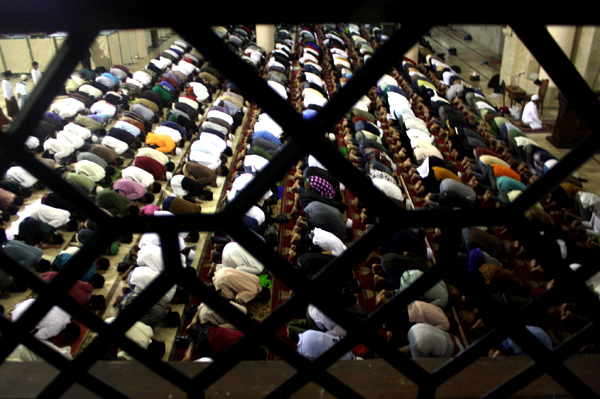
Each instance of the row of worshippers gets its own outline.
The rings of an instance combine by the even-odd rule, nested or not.
[[[536,170],[542,173],[557,161],[538,147],[521,132],[494,107],[477,88],[473,88],[442,65],[442,60],[434,60],[428,72],[431,83],[444,92],[439,80],[443,74],[452,78],[446,99],[452,102],[456,110],[441,99],[439,94],[423,91],[425,102],[430,100],[429,106],[419,105],[420,110],[427,110],[426,121],[431,115],[432,132],[447,134],[446,145],[453,150],[446,159],[461,161],[466,170],[465,177],[476,176],[477,184],[472,178],[469,183],[477,188],[481,176],[476,175],[482,168],[490,178],[484,182],[500,183],[498,188],[494,187],[494,196],[503,202],[507,199],[498,197],[504,193],[510,201],[526,188],[525,184],[518,185],[514,182],[534,182]],[[477,278],[478,282],[486,284],[502,304],[514,311],[531,300],[527,290],[514,272],[505,268],[513,256],[509,247],[490,231],[468,228],[463,231],[463,246],[462,264]],[[563,251],[571,262],[583,260],[590,256],[590,251],[578,246],[557,227],[542,206],[539,204],[526,213],[527,218],[539,226],[550,245],[557,246],[559,242],[566,243],[569,251]],[[450,193],[447,186],[448,180],[443,180],[439,188],[446,206],[471,207],[482,191],[476,193],[454,182]],[[550,326],[548,317],[542,316],[530,321],[535,334],[548,348],[552,346],[545,332]],[[557,190],[559,198],[569,198],[563,186],[574,191],[581,190],[581,182],[571,176],[568,182],[563,182]],[[492,147],[503,148],[502,142],[507,142],[511,149],[497,152]],[[484,201],[492,198],[489,187],[484,196]],[[532,269],[543,270],[533,259]],[[471,164],[474,159],[479,162],[479,168]],[[430,198],[440,198],[435,191]],[[563,313],[572,316],[564,306]],[[418,162],[409,161],[407,165],[412,165]],[[413,69],[413,76],[419,74]],[[421,85],[426,80],[421,77]],[[418,89],[418,84],[411,90]],[[550,159],[549,165],[543,166]],[[523,251],[522,246],[517,255]]]
[[[424,294],[422,300],[411,303],[409,307],[389,321],[385,326],[391,331],[401,331],[401,335],[406,336],[409,344],[405,351],[410,351],[413,357],[426,356],[450,357],[456,355],[462,349],[462,345],[452,333],[457,333],[457,323],[448,318],[443,310],[448,301],[448,292],[443,282],[439,283]],[[374,265],[376,287],[385,284],[385,288],[378,296],[378,304],[384,303],[396,292],[403,290],[426,270],[427,251],[423,241],[424,232],[402,231],[398,233],[401,237],[393,237],[387,244],[382,257],[381,265]],[[434,84],[429,85],[412,78],[411,83],[418,83],[405,88],[408,90],[397,89],[398,83],[391,82],[391,89],[382,81],[378,86],[379,94],[388,94],[381,99],[394,108],[394,115],[399,121],[399,133],[403,138],[404,143],[416,144],[413,148],[434,152],[432,148],[427,146],[433,143],[430,132],[426,129],[427,125],[418,120],[411,111],[410,96],[405,92],[424,92],[423,88],[434,89]],[[308,322],[316,329],[323,331],[324,324],[321,318],[319,323]],[[384,159],[395,167],[393,151],[385,155],[391,156],[392,161],[380,156],[379,159]],[[382,130],[377,131],[371,127],[370,132],[376,136],[382,136]],[[355,136],[360,130],[350,130],[350,136]],[[419,255],[413,254],[416,248],[423,248]],[[547,337],[543,331],[535,331],[543,337]],[[378,121],[369,120],[376,128]],[[389,149],[390,145],[382,147],[382,150]],[[397,168],[392,167],[391,173]],[[357,157],[357,163],[362,160]],[[405,79],[410,79],[408,74]]]
[[[120,155],[136,155],[132,165],[121,171],[121,178],[113,183],[112,188],[100,191],[94,199],[100,207],[114,216],[139,213],[139,206],[155,201],[150,191],[157,193],[161,187],[157,180],[166,178],[166,173],[174,167],[167,154],[149,145],[136,154],[132,151],[138,146],[131,146],[129,135],[144,138],[147,132],[152,132],[152,122],[163,116],[163,108],[177,104],[179,89],[172,86],[182,86],[195,69],[189,69],[186,74],[182,72],[184,63],[197,63],[200,58],[188,52],[192,49],[181,41],[163,53],[171,59],[161,56],[147,65],[142,74],[125,72],[119,67],[110,70],[122,80],[122,89],[120,93],[107,91],[103,99],[92,104],[90,108],[91,114],[85,111],[78,115],[62,114],[69,118],[64,121],[58,113],[70,111],[65,104],[51,106],[52,112],[47,113],[37,130],[47,129],[48,136],[60,129],[85,132],[86,141],[84,151],[77,154],[77,163],[63,172],[66,180],[73,184],[86,195],[93,192],[96,185],[109,167],[118,167],[124,163]],[[35,249],[48,247],[49,243],[62,247],[62,236],[55,231],[68,220],[67,226],[72,230],[78,230],[75,237],[78,245],[85,244],[93,235],[98,226],[91,220],[85,222],[82,229],[78,229],[80,219],[84,219],[69,202],[51,192],[45,194],[40,203],[32,204],[31,217],[20,218],[16,237],[24,241],[12,240],[8,244],[36,245]],[[189,112],[184,115],[177,115],[157,128],[161,134],[173,141],[192,136],[194,129],[194,112]],[[100,85],[104,76],[84,71],[72,75],[71,81],[88,74],[88,80],[80,82],[81,90],[73,90],[69,99],[85,97],[81,94],[100,95],[85,85],[101,90],[107,90]],[[107,258],[99,258],[77,284],[88,284],[93,289],[103,286],[103,277],[95,270],[106,270],[110,265]],[[138,87],[133,104],[107,133],[105,129],[111,118],[116,120],[117,112],[112,113],[112,108],[120,106],[109,102],[118,97],[130,99],[131,87]],[[15,178],[5,181],[14,190],[29,196],[33,187],[36,180],[32,175],[29,180]],[[70,247],[56,257],[51,267],[56,270],[62,269],[80,248]],[[163,76],[158,84],[159,67],[164,69],[161,59],[166,63],[177,62],[169,71],[173,76]],[[46,271],[49,261],[33,262],[37,271]],[[105,253],[112,256],[118,252],[118,243],[112,243]],[[92,299],[89,306],[96,309],[104,308],[105,304]],[[131,234],[125,234],[117,241],[127,243],[132,241]],[[174,120],[190,120],[187,130]],[[45,218],[43,224],[33,222],[35,216]],[[107,134],[100,144],[96,144],[98,135]],[[148,82],[142,81],[147,75],[153,78]],[[71,175],[81,176],[81,179],[69,179]],[[73,82],[69,81],[66,86],[73,89]],[[101,109],[94,106],[99,103],[103,103]],[[57,161],[42,157],[42,161]],[[110,118],[102,113],[109,110]],[[92,183],[87,182],[83,177],[91,179]],[[125,74],[120,74],[114,70],[121,70]],[[118,90],[116,85],[110,89]],[[187,111],[187,107],[179,107]]]
[[[223,183],[221,176],[227,176],[229,171],[226,165],[232,153],[231,140],[243,118],[245,110],[245,100],[237,87],[232,84],[225,85],[225,79],[211,63],[205,63],[197,76],[183,87],[179,102],[184,98],[191,99],[201,104],[210,105],[206,108],[197,108],[206,113],[200,124],[193,129],[188,137],[191,141],[188,158],[175,171],[167,170],[164,175],[169,184],[169,188],[160,207],[151,203],[142,207],[141,214],[149,216],[162,217],[171,215],[201,213],[202,209],[197,200],[213,200],[213,194],[210,187],[220,187]],[[157,235],[147,233],[129,255],[127,261],[119,265],[120,270],[127,270],[123,279],[127,281],[127,286],[115,305],[121,310],[133,301],[160,273],[164,267],[162,257],[162,249]],[[138,336],[137,332],[145,331],[144,339],[136,342],[154,352],[157,346],[164,354],[164,347],[152,339],[153,331],[157,326],[176,327],[180,325],[180,313],[171,311],[169,303],[189,303],[189,293],[185,289],[173,286],[125,335]],[[195,251],[185,245],[186,241],[198,241],[198,232],[192,231],[180,233],[179,238],[182,265],[191,278],[197,275],[195,269],[189,266],[195,256]],[[249,295],[240,294],[238,276],[220,273],[214,279],[215,287],[223,293],[239,293],[240,302]],[[179,106],[175,103],[169,114],[179,116],[188,109]],[[119,348],[112,356],[131,360],[131,356]],[[222,90],[217,98],[213,101],[213,95]],[[160,151],[142,148],[143,155],[147,151]]]
[[[168,197],[163,204],[163,209],[172,208],[179,199],[196,196],[190,187],[191,182],[207,185],[220,186],[223,182],[217,179],[218,175],[228,176],[226,165],[233,154],[231,143],[248,109],[244,95],[233,82],[228,82],[219,96],[208,111],[206,120],[201,124],[199,138],[191,144],[187,160],[170,180],[173,195]],[[270,299],[270,291],[264,266],[239,244],[226,238],[214,236],[215,247],[211,253],[212,264],[208,276],[212,281],[214,289],[231,302],[232,306],[246,314],[248,302],[255,301],[263,302]],[[196,357],[211,359],[223,353],[244,335],[235,327],[203,303],[196,308],[191,322],[185,329],[185,335],[177,336],[176,345],[187,349],[183,360],[191,360]],[[254,132],[247,142],[247,147],[242,150],[234,162],[236,173],[221,207],[234,200],[241,191],[268,162],[278,149],[281,130],[272,119],[263,119],[264,130],[258,133]],[[250,43],[236,50],[244,60],[258,69],[267,65],[275,71],[285,70],[276,77],[281,78],[289,71],[289,49],[279,52],[276,62],[273,53],[267,61],[265,52],[254,44]],[[243,219],[244,224],[261,236],[267,223],[266,209],[272,196],[277,194],[277,190],[269,192],[247,212]],[[243,355],[249,359],[265,359],[263,350],[253,350]],[[258,128],[257,118],[251,118],[242,129]],[[268,84],[277,83],[274,79],[268,79]]]

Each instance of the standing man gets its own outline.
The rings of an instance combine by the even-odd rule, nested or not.
[[[525,106],[523,110],[522,118],[522,122],[526,125],[532,129],[536,130],[542,128],[542,123],[538,116],[537,105],[539,101],[539,95],[535,94],[531,98],[531,100]]]
[[[33,60],[32,65],[31,75],[33,82],[34,86],[38,86],[37,85],[41,79],[42,75],[41,71],[39,71],[39,66],[38,62],[34,61]]]
[[[28,76],[25,74],[21,74],[21,81],[15,85],[15,97],[17,98],[19,110],[22,110],[26,101],[27,101],[29,95],[29,91],[27,83]]]
[[[4,71],[4,77],[2,81],[2,87],[7,109],[7,115],[11,118],[15,118],[19,111],[19,109],[16,98],[15,99],[13,88],[10,82],[10,78],[12,77],[12,71]]]

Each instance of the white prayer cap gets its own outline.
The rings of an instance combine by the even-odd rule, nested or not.
[[[165,176],[168,182],[169,181],[170,181],[173,176],[174,175],[170,172],[168,170],[165,174]]]
[[[39,145],[39,140],[37,137],[33,136],[28,136],[27,140],[26,140],[25,144],[29,150],[33,150],[37,148]]]
[[[531,101],[534,101],[539,100],[539,96],[538,94],[534,94],[533,96],[532,94]]]
[[[194,250],[190,250],[189,254],[188,255],[187,259],[191,262],[195,259],[196,253]]]
[[[217,187],[222,187],[224,183],[225,179],[223,176],[218,176],[216,179]]]
[[[96,189],[96,193],[98,193],[104,190],[104,188],[100,186],[97,186]]]
[[[330,141],[335,141],[336,139],[336,137],[334,133],[330,133],[329,132],[328,137]]]
[[[352,219],[347,219],[346,226],[347,230],[348,229],[352,228],[353,224],[353,223]]]
[[[92,135],[91,138],[92,142],[97,143],[99,140],[98,136],[96,135]]]
[[[572,263],[571,265],[570,263],[570,268],[574,271],[578,270],[581,266],[581,264],[577,263]]]
[[[433,252],[430,248],[426,248],[427,258],[429,260],[431,260],[433,257]]]
[[[25,74],[23,74],[20,76],[22,81],[26,81],[28,78],[29,77]]]
[[[176,155],[181,155],[182,151],[183,150],[179,147],[177,147],[176,150]]]

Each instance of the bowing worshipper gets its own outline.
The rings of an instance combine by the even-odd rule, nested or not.
[[[166,172],[173,172],[174,168],[174,164],[171,162],[168,163],[169,169],[164,165],[158,161],[150,157],[136,155],[134,162],[134,166],[147,172],[152,176],[155,181],[162,180],[166,180]]]
[[[160,126],[158,126],[154,129],[154,133],[167,135],[180,147],[184,145],[186,139],[191,137],[183,126],[176,122],[167,120],[162,122]]]
[[[120,127],[115,126],[110,129],[107,134],[107,137],[111,137],[119,140],[127,144],[128,148],[136,150],[141,148],[141,137],[142,139],[141,131],[136,135],[130,131],[134,130],[125,124],[126,122],[121,121]],[[136,126],[132,126],[138,129],[139,130]]]
[[[114,149],[105,145],[99,144],[94,144],[89,148],[89,152],[98,156],[104,160],[108,165],[120,166],[123,165],[124,160],[119,155]]]
[[[147,192],[147,189],[142,184],[130,179],[118,179],[113,183],[112,188],[114,191],[123,196],[129,200],[133,202],[137,202],[149,204],[153,203],[156,197],[151,193]]]
[[[168,211],[174,214],[196,214],[201,213],[202,209],[200,205],[195,203],[176,196],[169,196],[163,201],[162,206],[162,211]]]
[[[75,173],[83,175],[88,177],[92,180],[98,184],[104,186],[112,184],[112,177],[116,172],[115,168],[111,166],[104,168],[97,163],[92,161],[82,159],[75,164],[73,169]]]
[[[29,245],[36,246],[42,249],[56,248],[60,248],[64,242],[64,238],[61,233],[56,232],[57,229],[49,224],[31,217],[26,217],[23,221],[19,223],[18,230],[18,234],[14,236],[14,239],[22,241]]]
[[[308,252],[317,253],[330,254],[336,256],[340,256],[347,248],[343,241],[332,233],[319,228],[314,228],[306,233],[303,238],[303,249]],[[295,245],[291,245],[289,259],[291,260],[296,259],[298,247]]]
[[[153,339],[154,333],[152,327],[140,321],[136,321],[125,333],[125,336],[136,344],[161,360],[165,353],[165,346],[164,342],[158,341]],[[117,355],[114,360],[125,360],[132,361],[136,359],[121,348],[118,348]],[[116,317],[112,317],[104,320],[107,323],[113,323],[116,319]]]
[[[204,188],[205,186],[193,179],[180,174],[172,177],[169,183],[175,195],[191,202],[195,202],[195,198],[205,199],[210,201],[213,197],[213,192]]]
[[[181,167],[184,176],[195,179],[199,183],[205,185],[203,186],[219,187],[219,182],[217,179],[217,174],[209,168],[205,166],[195,162],[189,161],[185,161]]]
[[[306,319],[293,320],[288,323],[287,330],[287,337],[294,342],[298,342],[299,334],[308,330],[314,330],[323,332],[336,337],[342,337],[346,335],[346,330],[332,320],[313,304],[309,304],[306,313]]]
[[[190,333],[197,332],[198,325],[207,325],[207,323],[224,328],[237,330],[237,327],[224,318],[203,302],[198,307],[191,322],[186,328],[186,333]],[[247,308],[244,306],[230,300],[229,304],[244,314],[247,314]]]
[[[15,195],[13,192],[0,188],[0,211],[9,215],[16,215],[18,211],[20,206],[24,204],[24,197]]]
[[[153,148],[163,153],[168,154],[174,153],[175,155],[179,155],[182,151],[170,137],[166,135],[153,133],[152,132],[147,134],[146,143],[148,147]]]
[[[33,269],[37,272],[45,272],[50,270],[51,264],[48,260],[43,258],[44,253],[42,249],[25,243],[18,240],[6,240],[0,246],[0,251],[21,266],[31,269]]]
[[[77,155],[77,162],[85,160],[88,161],[92,162],[96,164],[105,170],[108,166],[108,164],[99,156],[90,152],[78,152]],[[112,175],[114,174],[113,170],[114,170],[114,167],[112,171],[110,169],[108,175]]]
[[[448,358],[457,356],[464,348],[456,336],[426,323],[417,323],[408,330],[408,337],[409,345],[401,349],[403,353],[410,354],[413,358],[432,357]]]
[[[144,291],[160,274],[160,272],[150,267],[137,265],[134,263],[125,273],[122,279],[127,282],[128,287],[124,290],[123,295],[117,297],[114,306],[118,306],[121,302],[126,301],[129,295],[138,295]],[[174,285],[164,294],[158,302],[161,303],[167,304],[173,300],[175,296],[177,287]],[[135,254],[132,260],[136,260]]]
[[[458,330],[458,323],[448,318],[446,314],[441,308],[423,301],[416,300],[412,302],[406,307],[394,314],[386,320],[384,326],[387,330],[388,339],[392,339],[399,334],[404,338],[412,326],[416,324],[427,324],[445,331],[453,333]],[[376,306],[380,306],[388,301],[392,296],[388,291],[382,291],[377,295],[376,302]]]
[[[168,172],[172,168],[171,163],[174,167],[174,164],[170,161],[170,157],[164,153],[152,148],[148,147],[143,147],[138,150],[135,157],[141,156],[148,157],[153,159],[157,161],[166,167]]]
[[[79,337],[81,332],[79,326],[71,322],[71,315],[57,306],[53,306],[38,323],[35,328],[32,335],[36,338],[43,341],[50,341],[62,334],[65,342],[75,342]],[[38,299],[33,298],[29,298],[17,304],[12,313],[11,318],[13,322],[19,320],[23,315]]]
[[[271,293],[269,289],[265,287],[261,287],[259,283],[259,279],[256,275],[243,271],[228,267],[224,267],[214,273],[212,279],[215,290],[227,299],[232,300],[241,305],[245,305],[249,302],[255,299],[260,302],[265,302],[269,300]]]
[[[56,139],[54,138],[48,138],[43,144],[44,151],[42,155],[43,158],[47,158],[54,159],[58,164],[63,165],[67,165],[71,163],[75,160],[74,151],[75,153],[75,148],[71,142],[67,140]]]
[[[142,316],[138,320],[154,329],[161,325],[168,328],[179,327],[181,323],[181,318],[178,312],[172,310],[165,297],[164,296],[156,303]],[[130,305],[139,295],[138,293],[132,293],[132,292],[122,298],[118,305],[119,312],[121,311]]]
[[[124,156],[130,158],[134,156],[134,150],[130,148],[130,146],[124,141],[114,136],[106,135],[101,141],[101,145],[108,147],[116,152],[120,156]]]
[[[200,355],[200,360],[212,362],[212,359],[216,358],[222,355],[244,337],[243,333],[235,329],[218,326],[213,325],[210,321],[203,325],[197,325],[195,329],[188,331],[188,336],[176,343],[188,344],[185,356],[181,361],[190,361],[196,356]],[[265,360],[267,355],[265,351],[262,347],[250,347],[252,348],[243,350],[237,355],[244,360]]]
[[[411,181],[415,184],[414,189],[420,196],[426,192],[439,192],[439,185],[441,181],[447,178],[450,178],[458,182],[462,182],[460,178],[457,175],[456,167],[452,164],[435,157],[428,157],[417,169],[408,171],[411,176]]]
[[[137,252],[137,264],[139,268],[143,266],[148,267],[158,272],[164,271],[164,264],[162,248],[156,245],[146,245],[142,247]],[[180,258],[182,266],[185,266],[186,262],[186,258],[184,254],[180,254]]]
[[[90,194],[96,187],[96,182],[87,176],[82,174],[72,172],[70,173],[66,173],[62,175],[63,179],[70,184],[83,193]]]
[[[82,305],[88,307],[92,310],[101,310],[106,308],[106,298],[102,295],[92,295],[93,290],[95,287],[88,282],[78,280],[69,290],[67,293],[70,297],[74,299]],[[47,271],[41,276],[45,281],[50,282],[60,273],[56,271]]]
[[[479,248],[496,259],[509,258],[511,255],[511,251],[510,246],[495,236],[490,234],[487,232],[475,227],[463,228],[462,233],[462,239],[464,247],[468,250]]]
[[[320,356],[332,347],[336,342],[340,340],[340,337],[334,336],[318,330],[306,330],[305,332],[298,334],[297,350],[300,355],[312,361],[316,360]],[[355,360],[360,358],[355,357],[351,350],[339,358],[339,360]]]
[[[162,189],[161,184],[155,180],[152,174],[141,168],[136,166],[129,166],[121,171],[121,177],[124,179],[132,180],[137,182],[141,184],[148,190],[155,194],[159,193]]]
[[[382,256],[381,261],[381,267],[373,266],[374,278],[374,284],[377,290],[381,288],[386,291],[394,291],[394,295],[402,291],[419,278],[427,269],[426,262],[424,258],[407,251],[400,253],[387,253]],[[444,309],[447,304],[448,300],[448,292],[444,283],[440,280],[429,290],[424,293],[419,299]]]
[[[489,352],[489,357],[508,356],[514,356],[525,355],[527,351],[523,351],[511,338],[507,338],[501,342],[501,344],[493,348]],[[542,328],[535,326],[527,325],[526,328],[535,338],[541,342],[544,347],[551,351],[553,350],[553,343],[550,337]]]
[[[95,199],[96,205],[109,212],[112,216],[117,217],[135,216],[139,215],[139,208],[131,203],[131,201],[113,190],[105,189],[98,192]]]
[[[78,224],[77,220],[72,217],[70,212],[62,209],[57,208],[44,204],[38,204],[30,211],[30,217],[37,219],[52,226],[57,229],[65,227],[69,231],[77,231],[79,225]]]
[[[237,242],[229,242],[222,248],[221,263],[211,265],[211,268],[209,272],[209,278],[215,272],[223,268],[232,268],[252,274],[259,275],[263,273],[265,269],[264,265],[259,261]]]
[[[461,207],[470,208],[479,204],[477,195],[474,189],[470,186],[468,184],[460,183],[452,179],[444,179],[440,184],[440,193],[428,193],[424,199],[424,207],[428,206],[433,208],[438,207],[452,207],[450,208]],[[484,202],[489,195],[487,192],[484,196]]]
[[[110,261],[105,257],[100,257],[86,270],[79,280],[90,283],[95,288],[102,288],[105,281],[104,277],[97,271],[105,271],[109,269],[110,265]],[[80,248],[76,247],[69,247],[57,256],[52,263],[51,270],[60,272],[62,270],[68,265],[73,257],[79,252]]]

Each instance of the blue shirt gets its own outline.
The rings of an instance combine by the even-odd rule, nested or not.
[[[61,271],[74,255],[67,253],[60,253],[56,258],[53,264],[53,266],[60,271]],[[88,282],[92,279],[93,275],[97,273],[97,266],[93,263],[80,279],[81,281]]]
[[[130,123],[123,121],[117,121],[114,127],[120,129],[127,131],[129,133],[135,137],[138,137],[141,133],[140,129],[134,125]]]
[[[165,126],[176,130],[180,133],[182,137],[185,137],[186,133],[185,129],[179,124],[175,122],[171,121],[165,121],[161,123],[161,126]]]
[[[253,133],[253,139],[260,138],[266,139],[267,140],[278,145],[281,145],[281,141],[275,136],[271,133],[267,131],[259,131]]]

